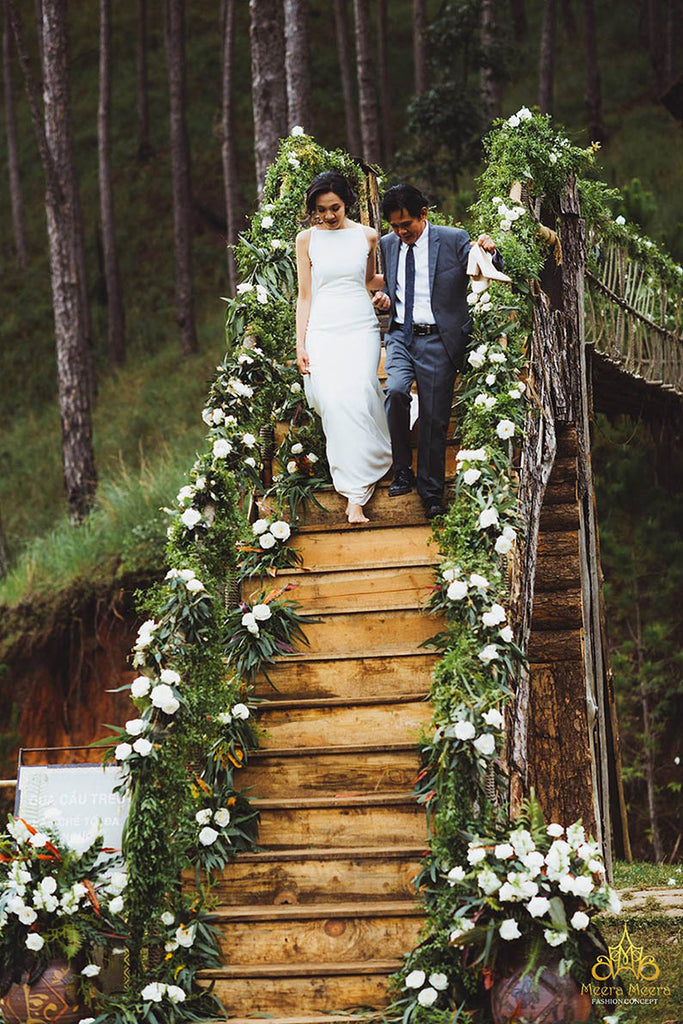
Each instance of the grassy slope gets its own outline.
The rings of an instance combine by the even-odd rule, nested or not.
[[[102,302],[96,242],[97,220],[96,136],[97,68],[96,28],[92,16],[73,5],[71,31],[73,112],[84,205],[100,389],[95,416],[96,457],[101,481],[101,504],[130,501],[130,514],[117,521],[134,521],[136,481],[142,466],[146,490],[171,496],[203,435],[199,415],[207,378],[222,349],[222,294],[226,286],[222,235],[198,215],[194,251],[201,354],[190,360],[180,360],[173,314],[170,185],[167,146],[166,88],[161,25],[150,23],[150,84],[153,160],[141,167],[136,161],[134,9],[116,9],[114,27],[115,81],[113,148],[116,201],[128,329],[129,359],[123,371],[108,373],[106,355],[106,309]],[[55,376],[41,175],[17,76],[21,155],[32,263],[28,273],[18,273],[11,260],[11,231],[7,203],[0,210],[0,268],[5,286],[0,334],[0,429],[0,512],[15,556],[29,544],[27,569],[0,590],[0,598],[11,601],[38,588],[60,589],[69,575],[72,553],[63,519],[59,417],[54,398]],[[636,174],[661,200],[648,229],[674,237],[683,215],[683,196],[674,183],[683,163],[683,133],[648,96],[650,74],[645,56],[637,49],[637,5],[601,5],[600,52],[609,140],[602,157],[608,181],[624,185]],[[189,117],[195,194],[200,202],[220,215],[222,208],[220,155],[216,129],[219,119],[219,44],[215,11],[195,4],[189,9],[187,34]],[[343,144],[343,115],[329,15],[318,0],[312,10],[312,55],[318,138],[327,145]],[[239,42],[236,51],[237,145],[245,213],[253,204],[247,5],[237,5]],[[583,57],[559,32],[556,115],[579,135],[583,114]],[[392,6],[391,48],[394,110],[402,111],[412,76],[408,0],[401,0]],[[531,27],[527,50],[518,54],[515,78],[506,92],[506,112],[534,101],[540,2],[528,3]],[[91,554],[114,555],[122,538],[115,523],[108,531],[106,511],[100,522],[100,541]],[[32,551],[31,542],[55,526],[54,559],[42,539]],[[78,558],[73,571],[94,571],[94,563]]]

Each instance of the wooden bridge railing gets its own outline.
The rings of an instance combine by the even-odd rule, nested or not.
[[[599,257],[586,272],[586,342],[618,364],[621,368],[650,382],[683,394],[683,278],[678,289],[653,273],[651,269],[614,241],[595,247]]]

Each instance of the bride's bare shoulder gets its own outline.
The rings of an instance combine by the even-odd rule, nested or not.
[[[296,237],[295,242],[297,248],[302,247],[307,248],[311,234],[312,228],[307,228],[298,233]]]

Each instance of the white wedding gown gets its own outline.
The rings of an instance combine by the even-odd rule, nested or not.
[[[392,462],[391,447],[382,394],[377,375],[380,353],[379,325],[365,284],[368,244],[362,225],[333,230],[312,228],[309,242],[309,256],[312,267],[312,300],[306,339],[310,373],[303,377],[308,404],[321,416],[326,439],[326,451],[335,490],[351,502],[364,505],[372,495],[376,483],[385,475]]]

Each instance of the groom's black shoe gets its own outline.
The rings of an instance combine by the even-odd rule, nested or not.
[[[432,503],[434,504],[425,503],[424,507],[425,509],[425,514],[428,520],[432,520],[440,516],[445,514],[446,510],[440,503]]]
[[[389,485],[388,493],[390,497],[394,497],[406,494],[411,492],[415,483],[415,478],[411,468],[400,468],[395,471],[393,482]]]

